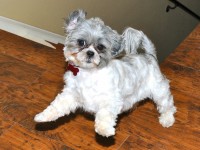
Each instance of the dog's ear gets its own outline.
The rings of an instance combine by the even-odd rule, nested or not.
[[[83,19],[84,21],[87,14],[84,10],[79,9],[79,10],[74,11],[71,13],[70,14],[66,20],[65,23],[65,29],[67,33],[68,31],[68,33],[72,31],[77,25],[79,23],[83,21]]]

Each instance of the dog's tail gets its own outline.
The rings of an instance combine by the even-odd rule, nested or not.
[[[151,41],[143,32],[129,27],[130,28],[128,28],[124,31],[122,35],[123,37],[123,41],[124,49],[127,55],[132,54],[137,54],[138,52],[137,50],[140,48],[144,50],[144,52],[153,56],[157,59],[156,53],[154,45]]]

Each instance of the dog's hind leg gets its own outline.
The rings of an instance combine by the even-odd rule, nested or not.
[[[65,91],[60,94],[58,94],[54,101],[42,112],[36,115],[34,119],[37,122],[48,122],[53,121],[65,115],[67,115],[71,112],[75,111],[76,109],[79,105],[75,97],[71,94],[70,93]]]
[[[160,124],[164,127],[169,127],[173,125],[175,121],[174,114],[176,111],[176,106],[175,108],[174,103],[173,96],[171,94],[169,87],[169,83],[167,79],[163,78],[163,80],[159,82],[156,86],[155,85],[153,91],[152,89],[152,93],[153,101],[156,103],[157,107],[157,108],[160,114],[159,120]]]

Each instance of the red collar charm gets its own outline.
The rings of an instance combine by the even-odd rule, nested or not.
[[[71,71],[75,77],[79,71],[79,69],[75,67],[75,66],[70,64],[69,62],[68,64],[67,71]]]

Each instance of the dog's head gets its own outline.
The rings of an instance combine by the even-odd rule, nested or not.
[[[111,59],[115,57],[119,52],[121,49],[121,43],[122,39],[120,35],[109,27],[103,24],[105,23],[99,18],[96,18],[86,19],[86,14],[87,13],[82,10],[76,10],[70,14],[67,20],[66,19],[66,24],[65,29],[67,33],[67,36],[64,49],[64,55],[67,61],[72,64],[81,68],[89,69],[94,68],[101,68],[107,65]]]

